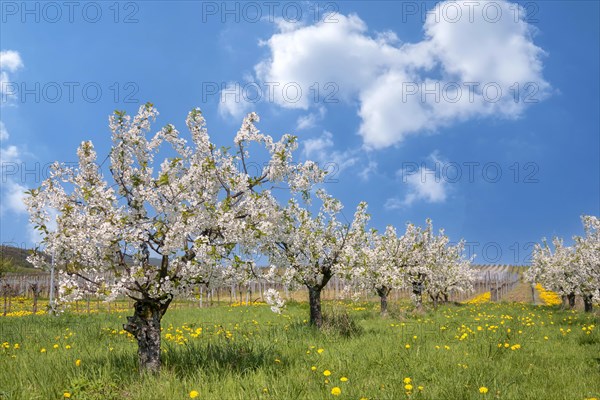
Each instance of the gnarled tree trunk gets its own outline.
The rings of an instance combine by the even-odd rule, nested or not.
[[[591,295],[586,295],[584,296],[583,297],[584,307],[584,311],[587,312],[591,312],[593,309],[593,296]]]
[[[421,282],[413,282],[412,287],[412,291],[414,299],[414,301],[416,309],[421,310],[422,308],[422,300],[423,286]]]
[[[378,296],[379,294],[380,300],[380,312],[382,316],[383,316],[387,315],[388,309],[388,302],[387,298],[391,290],[392,289],[385,286],[376,289]]]
[[[139,368],[140,372],[158,373],[161,365],[160,355],[161,345],[161,320],[171,301],[170,299],[162,302],[154,299],[137,300],[134,305],[134,315],[127,318],[127,323],[123,325],[124,330],[132,334],[136,339],[138,343],[138,350]]]
[[[309,296],[310,318],[310,324],[315,326],[321,329],[323,323],[323,319],[321,305],[321,294],[322,288],[317,286],[318,287],[309,287]]]
[[[575,293],[571,292],[572,293],[569,293],[567,297],[568,297],[569,308],[572,309],[575,307],[575,303],[576,297]]]

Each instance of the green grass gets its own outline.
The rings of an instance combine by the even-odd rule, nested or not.
[[[547,307],[508,303],[442,307],[435,312],[413,313],[407,305],[394,305],[388,318],[380,318],[376,304],[345,304],[325,303],[325,312],[340,314],[347,311],[358,326],[349,337],[336,333],[336,326],[323,333],[314,330],[305,323],[308,312],[306,304],[290,304],[283,315],[272,314],[267,306],[195,308],[170,310],[163,320],[163,369],[160,376],[140,376],[137,371],[136,345],[120,328],[127,314],[63,315],[57,318],[42,316],[0,318],[0,399],[62,399],[65,392],[69,392],[73,399],[187,399],[191,390],[199,391],[198,399],[404,399],[582,399],[600,397],[600,339],[597,316]],[[404,378],[410,378],[414,389],[407,396]],[[335,385],[341,389],[341,395],[335,398],[330,391]],[[595,325],[589,335],[581,328]],[[480,394],[479,387],[488,387],[488,394]],[[326,384],[324,370],[332,371]],[[196,337],[191,336],[201,327],[203,331]],[[511,350],[516,343],[520,348]]]

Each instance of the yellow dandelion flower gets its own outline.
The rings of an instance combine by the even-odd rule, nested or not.
[[[344,376],[340,378],[340,381],[343,382],[347,382],[348,380],[348,378]]]
[[[412,381],[410,377],[405,377],[407,378],[404,378],[403,382],[406,384],[410,384]]]
[[[339,396],[341,393],[341,389],[339,387],[335,387],[331,389],[331,394],[335,396]]]
[[[317,367],[315,366],[311,366],[311,370],[314,371],[318,370],[317,369]]]
[[[71,394],[68,392],[64,392],[63,397],[66,398],[71,398]]]
[[[406,349],[409,349],[410,347],[409,343],[408,345],[407,343],[405,346]]]
[[[411,384],[407,384],[404,386],[405,390],[410,391],[414,388],[413,387]]]
[[[318,354],[322,354],[325,350],[323,348],[319,348],[317,351]]]
[[[488,388],[487,387],[483,387],[483,386],[479,388],[479,392],[483,394],[486,394],[488,392]]]
[[[326,369],[323,373],[323,375],[327,377],[331,375],[331,371],[327,370]]]
[[[189,397],[191,398],[195,398],[199,396],[199,392],[195,390],[193,390],[189,393]]]
[[[46,351],[45,347],[44,349],[43,347],[40,351],[41,353],[45,353]]]

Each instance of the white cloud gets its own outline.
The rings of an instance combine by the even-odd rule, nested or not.
[[[326,108],[322,106],[318,109],[318,113],[310,113],[306,115],[300,116],[297,120],[297,125],[296,130],[303,130],[313,128],[316,124],[318,122],[323,119],[326,113]]]
[[[406,177],[406,182],[409,188],[409,190],[404,199],[403,204],[409,206],[417,200],[422,200],[428,203],[444,203],[447,197],[446,183],[443,179],[436,175],[436,171],[426,168],[420,168],[417,174],[413,174]]]
[[[0,122],[0,141],[4,141],[8,140],[9,136],[9,135],[4,123],[1,120]]]
[[[264,82],[276,82],[281,86],[292,83],[302,88],[303,96],[294,102],[284,96],[281,90],[275,90],[275,100],[281,107],[307,110],[316,102],[323,105],[326,94],[324,85],[334,83],[336,99],[353,104],[358,100],[358,114],[362,119],[359,131],[367,148],[382,148],[401,143],[407,136],[436,131],[443,127],[470,119],[484,117],[519,118],[529,104],[524,100],[539,101],[549,94],[550,86],[542,76],[544,51],[533,43],[534,28],[523,19],[526,14],[521,7],[504,0],[477,2],[475,12],[470,12],[475,2],[449,1],[438,3],[432,13],[428,13],[424,28],[424,38],[419,42],[401,44],[396,34],[389,31],[370,36],[366,24],[356,15],[336,15],[337,23],[320,22],[309,26],[285,26],[263,43],[270,51],[270,56],[255,66],[256,76]],[[461,9],[461,18],[454,20],[443,12],[450,4]],[[310,115],[298,122],[309,125],[312,121]],[[493,11],[499,7],[501,17],[496,22]],[[515,100],[515,83],[519,86],[520,96]],[[315,100],[315,88],[320,89]]]
[[[16,145],[9,145],[7,146],[0,146],[0,150],[1,172],[0,177],[1,181],[0,190],[0,215],[4,215],[8,211],[16,213],[22,213],[26,212],[26,207],[23,201],[24,192],[27,188],[14,180],[12,174],[14,165],[9,165],[20,162],[21,151]],[[9,134],[4,123],[0,121],[0,136],[4,142],[9,138]]]
[[[221,117],[226,118],[232,117],[241,121],[241,120],[251,109],[253,103],[246,100],[252,99],[253,94],[247,93],[244,88],[246,87],[237,83],[231,82],[221,91],[218,109]]]
[[[23,67],[23,63],[19,53],[16,51],[10,50],[5,51],[0,51],[0,69],[9,71],[14,72],[22,67]]]
[[[1,194],[2,196],[2,204],[0,208],[0,214],[4,215],[8,211],[19,214],[20,213],[26,213],[27,209],[24,201],[25,191],[28,190],[26,187],[9,179],[6,179],[2,186],[3,186]]]
[[[0,51],[0,94],[4,98],[4,93],[3,91],[6,87],[7,83],[9,83],[11,78],[10,77],[9,72],[12,73],[23,67],[23,63],[21,58],[18,52],[11,50],[5,51]],[[10,99],[15,96],[9,93],[6,97]],[[2,102],[4,103],[7,99],[3,98]]]
[[[369,177],[377,171],[378,163],[370,160],[367,165],[363,170],[359,172],[359,176],[362,180],[366,181]]]
[[[10,145],[6,147],[0,147],[0,159],[3,164],[7,163],[18,162],[19,160],[20,153],[19,149],[15,146],[14,145]]]
[[[397,171],[396,174],[407,187],[407,192],[402,200],[396,197],[387,199],[384,207],[390,210],[402,208],[410,206],[417,201],[423,201],[427,203],[442,203],[447,200],[449,190],[446,180],[441,171],[445,162],[441,157],[439,151],[435,150],[428,158],[435,167],[429,169],[424,163],[416,170],[408,167]]]
[[[303,154],[307,159],[311,159],[319,164],[320,167],[337,174],[346,168],[356,164],[359,158],[354,155],[354,151],[348,150],[341,152],[342,151],[333,150],[334,145],[332,132],[325,131],[320,137],[309,139],[303,141]]]

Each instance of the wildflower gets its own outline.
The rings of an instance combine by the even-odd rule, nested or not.
[[[487,387],[483,387],[483,386],[479,388],[479,392],[483,394],[487,393],[488,392],[488,388]]]
[[[44,349],[43,347],[40,351],[41,353],[45,353],[46,351],[45,347]]]
[[[418,386],[418,390],[421,391],[425,388],[422,386]]]
[[[59,345],[58,344],[54,344],[53,347],[54,349],[58,349],[59,347]]]
[[[409,343],[408,345],[407,343],[405,346],[406,349],[409,349],[410,347]]]
[[[323,373],[323,375],[327,377],[331,375],[331,371],[327,370],[326,369]]]
[[[71,347],[70,345],[66,345],[65,348],[66,349],[68,350],[72,348]]]
[[[335,387],[331,389],[331,394],[335,396],[339,396],[341,393],[341,389],[339,387]]]
[[[199,392],[195,390],[193,390],[189,393],[189,397],[191,398],[195,398],[199,396]]]
[[[348,378],[344,376],[340,378],[340,381],[343,382],[347,382],[348,380]]]
[[[311,366],[311,370],[314,371],[316,371],[317,367],[315,366]]]
[[[410,384],[412,381],[410,377],[405,377],[407,378],[404,378],[403,382],[406,384]]]
[[[323,348],[319,348],[317,351],[318,354],[321,354],[325,351],[324,350]]]
[[[411,384],[407,384],[404,386],[405,390],[410,391],[414,388],[413,387]]]
[[[82,360],[78,359],[75,361],[75,364],[78,368],[81,364],[81,361]]]
[[[71,394],[68,392],[64,392],[63,397],[66,398],[71,398]]]
[[[17,343],[14,344],[14,349],[19,349],[20,347],[21,346]]]

